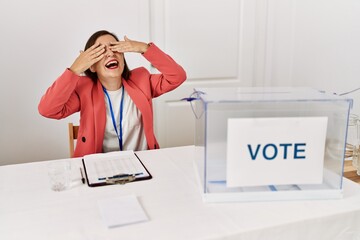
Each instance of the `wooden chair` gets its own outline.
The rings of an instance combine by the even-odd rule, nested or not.
[[[74,123],[68,123],[69,140],[69,143],[70,157],[73,157],[74,154],[75,142],[77,140],[78,134],[79,126],[75,125],[72,124]]]

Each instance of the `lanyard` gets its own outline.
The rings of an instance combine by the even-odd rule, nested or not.
[[[109,107],[111,115],[112,121],[116,134],[118,138],[120,150],[121,152],[123,149],[123,145],[122,134],[123,136],[122,129],[123,109],[124,93],[124,87],[122,87],[122,93],[120,105],[120,121],[119,132],[118,132],[116,124],[116,120],[114,114],[110,98],[108,93],[104,86],[103,89],[103,90],[107,98],[109,103]]]

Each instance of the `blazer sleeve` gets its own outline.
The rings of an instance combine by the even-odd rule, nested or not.
[[[38,110],[41,115],[45,117],[56,119],[61,119],[66,117],[80,110],[80,102],[79,97],[75,90],[78,82],[81,77],[75,74],[70,70],[66,69],[62,75],[48,88],[46,92],[42,97],[38,106]]]
[[[153,98],[159,96],[176,88],[184,82],[187,78],[185,70],[178,64],[168,55],[158,48],[154,43],[150,43],[150,45],[146,52],[142,54],[161,74],[150,74],[150,84]]]

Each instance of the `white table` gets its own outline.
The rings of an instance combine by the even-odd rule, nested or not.
[[[0,167],[0,240],[21,239],[51,240],[58,239],[64,240],[79,239],[89,240],[134,239],[277,239],[360,239],[360,186],[344,178],[344,198],[339,200],[292,201],[227,203],[203,203],[193,164],[193,146],[139,152],[138,154],[154,179],[122,185],[117,185],[92,188],[82,184],[78,167],[81,165],[80,159],[73,159],[73,184],[71,189],[63,192],[55,192],[49,189],[46,162],[39,162],[4,166]],[[135,193],[150,220],[146,222],[108,229],[102,221],[97,204],[98,200],[130,195]]]

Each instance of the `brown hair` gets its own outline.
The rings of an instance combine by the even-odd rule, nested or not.
[[[85,46],[84,51],[91,47],[91,46],[95,44],[96,40],[100,37],[104,35],[109,35],[113,36],[116,40],[117,41],[119,41],[118,37],[115,34],[105,30],[101,30],[96,32],[88,39],[88,40]],[[124,56],[124,68],[122,73],[122,77],[126,80],[128,80],[130,76],[130,71],[128,67]],[[92,79],[95,83],[98,79],[98,77],[96,72],[91,72],[89,68],[85,71],[85,75]]]

